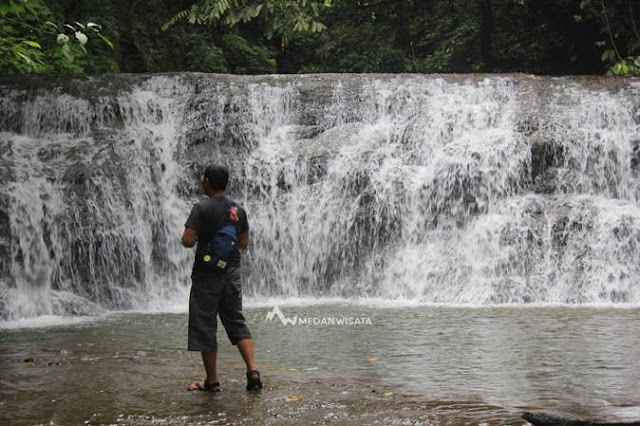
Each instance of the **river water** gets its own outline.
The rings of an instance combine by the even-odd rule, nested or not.
[[[359,424],[526,424],[519,417],[523,411],[545,411],[581,419],[636,420],[640,417],[640,370],[636,364],[640,349],[640,312],[637,308],[591,307],[484,307],[480,308],[429,306],[390,307],[371,302],[279,305],[284,316],[307,322],[285,325],[277,318],[266,320],[272,309],[263,303],[247,308],[247,316],[256,339],[257,356],[267,386],[258,396],[244,392],[243,365],[235,349],[219,334],[221,357],[219,371],[223,392],[219,394],[189,393],[186,384],[202,376],[199,355],[185,352],[186,314],[114,314],[89,322],[47,327],[3,329],[0,350],[1,376],[1,423],[6,424],[300,424],[324,423]],[[336,325],[343,318],[352,325]]]

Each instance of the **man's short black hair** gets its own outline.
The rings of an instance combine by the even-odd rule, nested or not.
[[[205,169],[204,176],[209,182],[213,190],[219,190],[224,191],[227,186],[229,178],[229,174],[228,170],[224,167],[219,165],[210,165]]]

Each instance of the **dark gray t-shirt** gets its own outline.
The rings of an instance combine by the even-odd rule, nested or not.
[[[185,228],[191,228],[195,230],[198,236],[196,252],[196,260],[193,267],[193,272],[205,272],[198,261],[204,254],[208,243],[215,233],[225,222],[225,218],[228,218],[230,207],[237,207],[237,221],[235,224],[238,236],[243,232],[248,231],[249,227],[246,213],[242,207],[234,201],[226,197],[209,197],[194,205],[188,218],[185,224]],[[237,267],[240,266],[240,251],[236,248],[233,255],[228,261],[229,266]]]

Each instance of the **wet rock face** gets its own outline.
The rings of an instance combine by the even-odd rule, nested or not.
[[[546,141],[534,140],[531,144],[531,178],[533,185],[534,191],[538,193],[551,194],[556,191],[557,168],[565,165],[565,148],[554,141]]]
[[[8,212],[10,200],[8,194],[0,194],[0,276],[5,277],[9,277],[9,267],[10,263],[8,259],[10,251],[11,231]],[[0,174],[2,182],[11,182],[11,171],[9,165],[10,153],[7,148],[10,144],[2,144],[3,148],[0,153],[0,164],[2,164]]]
[[[633,156],[631,160],[631,165],[634,170],[638,173],[640,172],[640,139],[637,139],[632,141]]]
[[[229,192],[244,202],[251,216],[253,244],[248,267],[247,294],[360,295],[419,298],[456,303],[477,301],[472,288],[487,288],[486,303],[550,301],[542,283],[533,288],[528,276],[545,277],[536,282],[563,282],[580,275],[563,300],[586,301],[601,297],[634,300],[634,267],[628,267],[638,220],[633,206],[640,196],[637,79],[543,78],[524,76],[417,76],[377,75],[239,76],[188,74],[155,76],[129,75],[90,77],[0,76],[0,180],[0,260],[4,289],[56,289],[108,308],[144,306],[151,294],[162,298],[186,284],[191,257],[176,240],[192,202],[202,194],[200,181],[204,167],[215,162],[233,170]],[[572,264],[586,270],[598,264],[598,280],[612,281],[611,288],[597,289]],[[602,246],[603,258],[578,250],[574,234]],[[605,229],[616,226],[631,230],[628,239],[611,236]],[[3,317],[19,316],[30,307],[3,308]],[[58,309],[43,299],[35,310]],[[591,228],[575,228],[573,223],[592,223]],[[541,215],[530,212],[531,206],[540,206]],[[78,306],[76,300],[54,306]]]

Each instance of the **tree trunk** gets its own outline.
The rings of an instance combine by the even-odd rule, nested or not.
[[[495,61],[492,53],[492,49],[494,26],[494,20],[493,11],[491,3],[491,0],[477,0],[478,6],[480,13],[480,52],[484,70],[490,72],[495,70]]]
[[[408,7],[407,0],[398,0],[396,8],[396,22],[395,43],[396,47],[409,54],[411,53],[409,22],[408,21]]]

